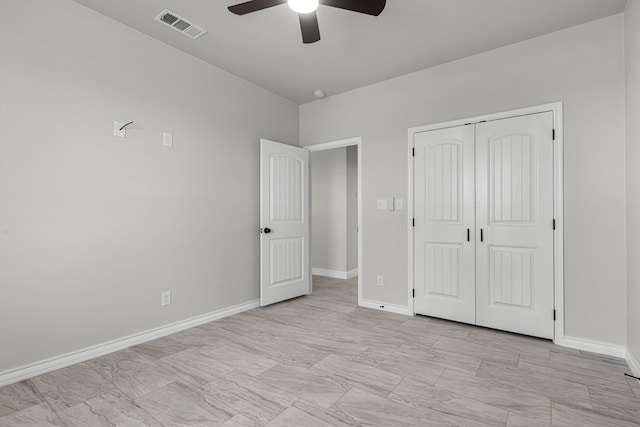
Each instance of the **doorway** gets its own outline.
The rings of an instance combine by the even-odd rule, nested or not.
[[[361,153],[361,138],[357,137],[304,147],[310,151],[310,165],[312,186],[311,197],[312,201],[311,206],[311,264],[313,274],[341,279],[349,279],[357,276],[358,296],[358,305],[362,298],[361,278],[362,258],[362,250]]]

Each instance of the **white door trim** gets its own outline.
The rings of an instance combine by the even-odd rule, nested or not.
[[[564,233],[563,202],[564,198],[563,193],[563,102],[557,102],[496,113],[411,128],[408,131],[408,148],[407,152],[408,174],[407,228],[408,242],[408,307],[411,314],[415,315],[413,295],[414,283],[414,242],[413,229],[414,207],[414,169],[413,162],[414,134],[421,132],[459,126],[471,123],[501,119],[544,112],[553,112],[555,134],[554,157],[554,217],[556,221],[556,231],[554,235],[554,307],[556,311],[556,320],[554,328],[554,344],[564,345],[564,332],[565,328],[564,307],[564,250],[563,239]]]
[[[362,137],[354,137],[345,139],[312,145],[303,147],[312,152],[352,146],[356,146],[358,154],[357,157],[357,164],[358,168],[357,173],[358,182],[357,186],[358,198],[357,202],[358,206],[358,264],[357,274],[358,278],[358,305],[362,305],[362,238],[363,234],[362,219]],[[310,168],[314,167],[313,166],[310,160]]]

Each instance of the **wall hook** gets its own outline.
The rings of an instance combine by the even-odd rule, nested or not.
[[[131,124],[135,122],[131,121],[125,124],[121,123],[123,122],[114,121],[113,134],[116,137],[122,138],[126,138],[126,130],[125,128]]]

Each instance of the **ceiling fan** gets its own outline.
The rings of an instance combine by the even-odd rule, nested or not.
[[[229,11],[238,15],[243,15],[287,3],[291,9],[298,13],[299,17],[303,41],[304,44],[314,43],[320,40],[320,35],[317,17],[316,10],[320,4],[337,8],[370,15],[377,16],[384,10],[386,4],[386,0],[253,0],[238,4],[228,7]]]

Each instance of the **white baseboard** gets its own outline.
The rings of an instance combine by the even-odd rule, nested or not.
[[[580,350],[616,357],[624,359],[627,355],[626,347],[609,343],[565,336],[559,345]]]
[[[390,312],[398,314],[411,316],[413,315],[409,310],[408,306],[402,306],[390,304],[368,300],[361,300],[359,303],[360,306],[373,309]]]
[[[346,279],[350,279],[358,275],[358,268],[346,271],[334,270],[319,268],[312,268],[312,274],[320,276],[346,280]]]
[[[629,350],[627,348],[626,359],[627,363],[629,366],[632,372],[631,372],[634,376],[639,377],[640,377],[640,364],[639,362]]]
[[[0,387],[4,386],[50,372],[78,363],[149,341],[175,333],[219,319],[255,308],[260,306],[259,300],[255,300],[205,314],[146,331],[96,345],[72,352],[50,358],[0,373]]]

